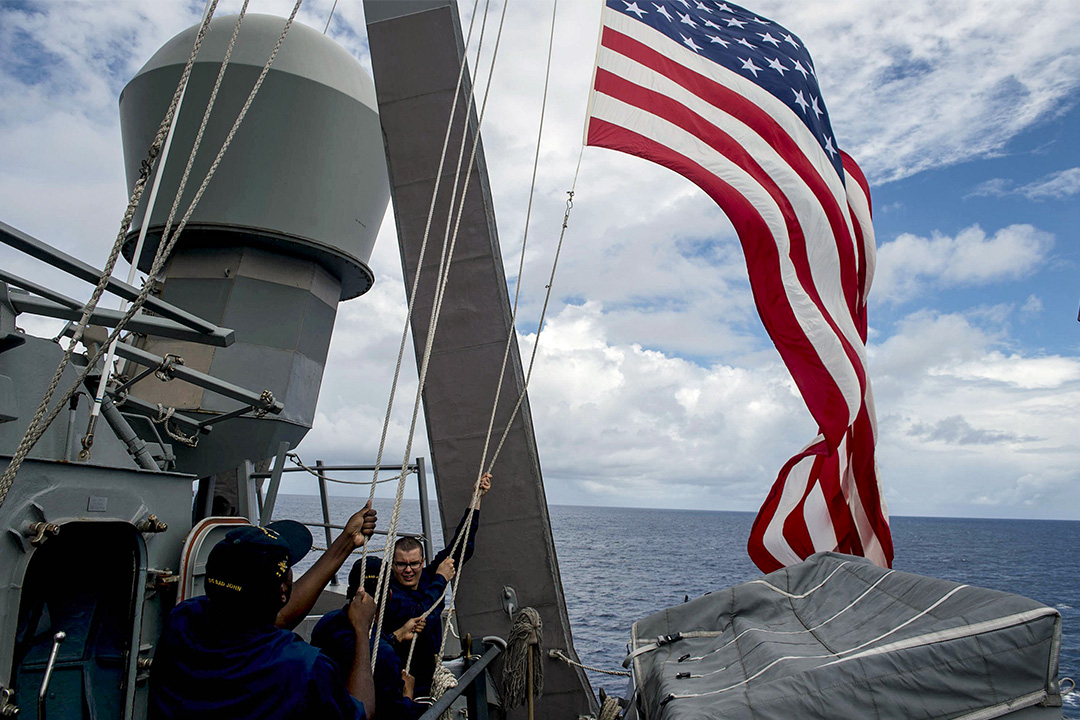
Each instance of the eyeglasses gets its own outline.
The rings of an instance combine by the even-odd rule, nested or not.
[[[414,561],[410,562],[406,561],[394,561],[392,566],[396,569],[402,571],[408,568],[415,570],[419,569],[423,565],[423,561]]]

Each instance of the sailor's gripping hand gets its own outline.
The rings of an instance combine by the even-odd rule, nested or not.
[[[376,606],[373,598],[360,588],[349,603],[347,612],[350,622],[355,630],[363,635],[365,639],[372,624],[376,610]]]
[[[370,500],[361,510],[353,514],[345,525],[344,534],[351,538],[355,547],[362,547],[374,533],[377,519],[377,511],[371,507]]]

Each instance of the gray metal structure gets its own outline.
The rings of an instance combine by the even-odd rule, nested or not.
[[[418,257],[464,51],[457,7],[451,0],[364,1],[372,63],[388,161],[392,197],[406,285],[410,288],[419,267],[423,270],[411,327],[418,360],[426,343],[458,147],[465,132],[467,159],[477,132],[476,113],[464,116],[471,85],[467,71],[450,139],[451,156],[445,165],[426,256]],[[494,447],[524,387],[524,376],[510,315],[511,311],[483,151],[480,146],[471,175],[440,321],[436,332],[423,401],[444,534],[449,538],[470,498],[478,472],[505,347],[510,338],[510,365],[505,376],[496,415]],[[524,401],[493,471],[496,481],[483,503],[475,554],[465,569],[456,607],[461,628],[476,635],[507,635],[510,622],[502,606],[504,585],[515,588],[520,605],[537,608],[543,620],[545,648],[560,648],[576,661],[551,529],[528,400]],[[541,717],[570,718],[596,711],[596,701],[583,670],[544,657],[544,692],[537,709]]]
[[[338,303],[366,292],[374,278],[366,263],[388,202],[386,169],[371,80],[352,56],[316,30],[295,24],[199,207],[145,306],[149,312],[127,327],[136,333],[116,347],[126,377],[111,379],[89,453],[79,453],[100,365],[40,439],[0,502],[0,717],[30,716],[35,706],[52,718],[145,718],[147,672],[164,617],[174,602],[184,538],[213,503],[193,503],[193,482],[213,488],[212,476],[230,472],[244,480],[243,498],[258,494],[250,466],[301,440],[311,425]],[[64,351],[59,341],[26,335],[15,326],[22,312],[77,320],[82,303],[9,272],[0,271],[0,470],[7,467]],[[132,183],[190,52],[194,27],[168,42],[126,87],[121,100],[122,131]],[[246,18],[181,207],[183,213],[282,30],[283,19],[252,15]],[[215,18],[191,76],[162,183],[162,200],[152,211],[141,267],[148,269],[236,17]],[[1,223],[0,241],[86,282],[96,282],[102,271]],[[86,348],[98,348],[120,315],[103,307],[95,311],[82,342]],[[88,359],[77,354],[61,377],[60,392],[73,385]],[[139,290],[111,279],[107,291],[131,301]],[[129,237],[128,259],[146,213],[147,193]],[[256,501],[242,503],[243,514],[252,522],[264,520]]]

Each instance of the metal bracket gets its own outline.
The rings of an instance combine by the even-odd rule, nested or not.
[[[150,514],[147,518],[135,524],[137,531],[144,533],[156,533],[165,532],[168,528],[167,523],[160,521],[155,514]]]
[[[42,521],[32,523],[25,529],[24,534],[31,538],[30,542],[33,546],[38,547],[42,545],[48,538],[48,536],[56,536],[60,531],[60,526],[55,523],[51,523]]]
[[[18,716],[20,709],[14,703],[14,690],[0,686],[0,717],[7,718],[13,718]]]
[[[516,592],[514,588],[510,586],[504,586],[502,592],[502,605],[503,609],[509,616],[512,621],[519,607]]]

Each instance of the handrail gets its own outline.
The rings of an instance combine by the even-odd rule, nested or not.
[[[1,221],[0,222],[0,242],[91,284],[96,284],[101,276],[102,271],[39,240]],[[163,317],[167,318],[198,332],[210,335],[223,332],[221,328],[195,315],[151,295],[147,297],[144,304],[146,308]],[[108,291],[128,301],[135,301],[141,292],[133,286],[110,277],[105,287]],[[225,345],[231,344],[234,338],[231,333]]]
[[[445,711],[479,678],[483,680],[481,676],[485,669],[504,649],[497,643],[490,643],[489,649],[461,675],[456,686],[450,689],[441,697],[421,716],[420,720],[435,720]]]

